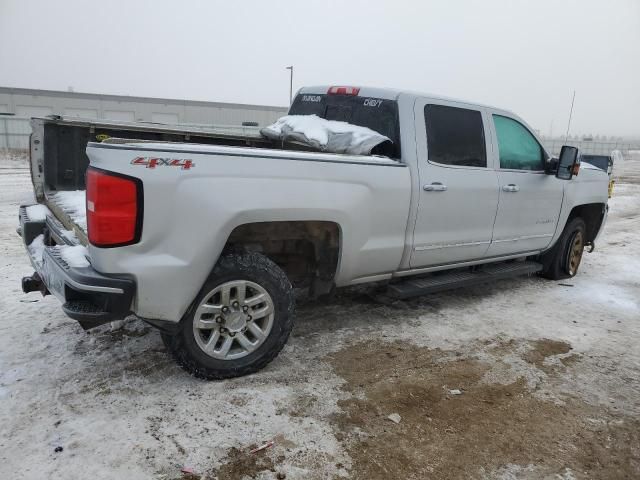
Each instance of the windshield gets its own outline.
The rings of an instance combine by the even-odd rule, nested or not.
[[[393,100],[348,95],[300,94],[295,98],[288,115],[315,115],[328,120],[334,120],[347,122],[351,124],[369,128],[389,138],[393,143],[393,152],[390,152],[389,157],[400,159],[400,147],[398,109],[397,102]]]

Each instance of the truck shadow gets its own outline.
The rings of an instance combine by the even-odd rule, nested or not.
[[[514,302],[525,302],[530,297],[519,294],[524,290],[543,288],[546,283],[535,277],[521,277],[478,286],[459,289],[401,300],[394,299],[386,295],[384,286],[360,286],[341,289],[329,300],[311,300],[300,294],[297,303],[296,324],[292,333],[292,340],[318,335],[329,334],[339,331],[357,333],[364,333],[378,329],[382,331],[389,327],[400,325],[419,325],[425,317],[442,315],[443,311],[464,313],[475,312],[481,316],[484,305],[497,295],[512,292]],[[92,330],[90,334],[82,335],[72,348],[73,354],[86,358],[88,365],[101,370],[99,377],[111,380],[143,377],[146,382],[159,383],[166,381],[167,375],[180,377],[184,374],[173,361],[163,345],[157,331],[141,321],[132,318],[119,323]],[[107,355],[118,359],[118,368],[109,367],[96,359],[102,355]],[[113,384],[109,389],[118,389]]]
[[[343,329],[351,329],[370,328],[377,325],[381,327],[395,323],[418,321],[418,317],[426,315],[437,315],[444,309],[459,309],[466,312],[476,310],[479,314],[481,304],[500,294],[507,292],[513,292],[514,304],[527,302],[526,298],[518,296],[518,291],[523,288],[543,288],[545,284],[539,277],[518,277],[471,287],[462,288],[400,300],[389,297],[386,293],[384,286],[361,286],[339,289],[332,298],[325,300],[312,300],[302,296],[298,299],[296,325],[292,334],[293,338]]]

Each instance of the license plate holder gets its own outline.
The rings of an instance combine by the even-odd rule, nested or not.
[[[55,261],[52,260],[47,254],[43,255],[43,260],[40,273],[42,279],[51,293],[64,303],[65,301],[65,285],[62,273],[60,272],[60,268]]]

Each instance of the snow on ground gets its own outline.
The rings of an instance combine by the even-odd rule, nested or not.
[[[321,118],[316,115],[288,115],[280,118],[273,124],[263,128],[260,132],[267,137],[285,141],[290,140],[296,140],[311,145],[320,150],[336,153],[343,153],[359,155],[368,155],[374,147],[391,139],[371,129],[347,123],[342,121],[328,120]]]
[[[212,478],[285,478],[310,480],[332,478],[481,478],[485,479],[594,478],[640,478],[640,156],[628,162],[615,188],[608,223],[594,253],[585,255],[578,277],[558,283],[537,278],[520,278],[403,301],[389,301],[365,288],[346,290],[328,303],[300,301],[293,335],[279,357],[261,373],[229,381],[203,382],[188,376],[170,359],[156,331],[139,321],[126,320],[87,333],[64,315],[56,298],[21,293],[20,278],[33,272],[20,240],[15,233],[18,206],[31,198],[28,170],[16,169],[0,177],[0,413],[0,479],[178,479],[183,465]],[[248,449],[274,439],[274,446],[252,456]],[[400,424],[387,419],[393,414],[400,415]]]
[[[0,149],[0,167],[5,168],[9,166],[20,167],[24,167],[28,168],[29,152],[26,150],[12,150]]]

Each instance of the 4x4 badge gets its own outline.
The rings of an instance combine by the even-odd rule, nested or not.
[[[187,170],[195,166],[195,164],[192,160],[188,159],[174,159],[168,158],[146,157],[135,157],[131,162],[132,165],[141,165],[147,168],[153,169],[159,166],[181,167],[182,170]]]

